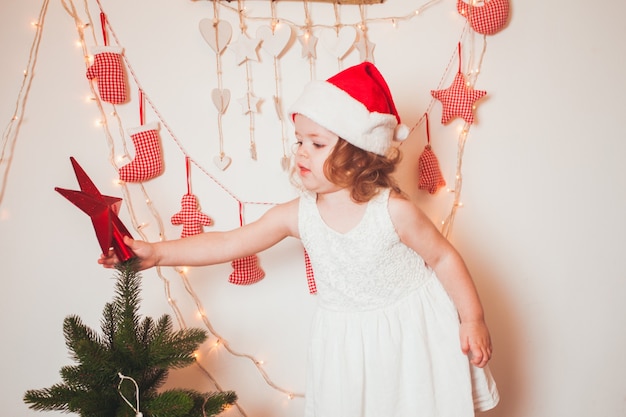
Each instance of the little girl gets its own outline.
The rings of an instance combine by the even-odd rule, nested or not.
[[[154,266],[195,266],[222,263],[260,252],[287,237],[300,238],[309,255],[316,279],[318,307],[313,320],[308,358],[305,417],[471,417],[475,410],[485,411],[498,403],[498,392],[487,366],[492,353],[490,337],[477,291],[462,258],[424,214],[402,194],[391,177],[400,155],[391,140],[405,138],[408,130],[400,121],[386,82],[373,64],[366,62],[345,70],[327,80],[311,82],[290,110],[297,139],[294,164],[296,177],[305,189],[301,197],[269,209],[260,219],[232,231],[205,233],[177,240],[149,243],[126,238],[125,242],[139,258],[141,270]],[[117,261],[112,251],[98,261],[106,267],[113,267]]]

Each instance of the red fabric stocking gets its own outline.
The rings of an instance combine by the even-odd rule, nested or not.
[[[186,194],[182,197],[181,204],[181,210],[171,217],[171,221],[172,225],[183,225],[183,229],[180,237],[183,238],[202,233],[203,229],[203,226],[210,226],[213,224],[213,220],[208,216],[200,211],[196,196],[192,194]]]
[[[133,141],[135,148],[135,158],[128,164],[120,168],[119,172],[120,180],[127,182],[141,182],[149,180],[161,174],[163,169],[163,163],[157,123],[153,122],[128,131]]]
[[[252,255],[232,261],[233,272],[229,275],[229,282],[238,285],[248,285],[256,283],[265,277],[265,272],[261,269],[257,255]]]
[[[122,48],[110,46],[94,47],[94,60],[92,65],[87,69],[86,76],[89,80],[97,79],[99,95],[102,100],[113,104],[125,103],[128,99],[126,78],[122,60]]]

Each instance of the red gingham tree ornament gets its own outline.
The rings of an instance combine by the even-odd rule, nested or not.
[[[256,255],[251,255],[234,260],[231,263],[233,270],[229,277],[229,282],[238,285],[248,285],[256,283],[265,277],[265,273],[260,266],[258,256]],[[243,206],[240,201],[239,204],[240,226],[243,226]]]
[[[419,181],[418,188],[427,191],[431,194],[435,194],[440,188],[445,186],[446,182],[441,172],[438,160],[430,145],[430,136],[428,115],[426,112],[425,116],[425,120],[427,136],[427,143],[418,161]]]
[[[87,69],[86,76],[89,80],[97,79],[98,90],[101,100],[114,104],[118,104],[125,103],[128,99],[128,88],[126,80],[126,75],[122,60],[122,47],[102,46],[93,48],[94,57],[93,64]]]
[[[183,229],[180,236],[182,238],[202,233],[203,231],[203,226],[213,226],[213,220],[207,215],[201,212],[197,198],[191,191],[190,170],[190,162],[189,157],[186,157],[187,189],[187,193],[181,198],[181,210],[171,217],[171,221],[172,225],[183,225]]]
[[[476,90],[469,86],[461,70],[461,47],[459,42],[458,50],[459,52],[459,68],[452,84],[447,89],[439,90],[431,90],[431,95],[442,103],[443,107],[441,123],[445,124],[457,117],[462,117],[467,123],[474,124],[474,115],[473,111],[475,102],[487,94],[487,92],[482,90]]]
[[[135,157],[131,162],[119,169],[119,175],[121,181],[128,182],[141,182],[149,180],[161,174],[163,170],[163,161],[157,121],[136,128],[128,129],[128,133],[131,137],[135,147]]]

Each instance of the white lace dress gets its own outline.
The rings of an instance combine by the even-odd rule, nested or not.
[[[425,265],[423,259],[400,241],[389,216],[387,206],[389,193],[387,189],[369,202],[363,218],[358,225],[347,233],[336,232],[325,224],[318,211],[314,195],[302,195],[299,208],[299,227],[301,239],[309,255],[316,279],[318,306],[313,321],[307,371],[305,417],[468,417],[474,415],[474,410],[488,410],[498,403],[498,393],[488,368],[475,368],[460,350],[458,315],[453,304],[432,270]]]

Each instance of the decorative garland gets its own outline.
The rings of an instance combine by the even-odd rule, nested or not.
[[[250,61],[255,59],[258,44],[273,58],[275,93],[273,100],[280,126],[282,151],[281,166],[286,171],[289,163],[286,127],[281,98],[280,60],[287,47],[282,34],[296,28],[300,34],[298,38],[302,48],[302,57],[308,59],[311,79],[315,78],[316,49],[318,40],[313,31],[320,28],[322,38],[321,42],[336,59],[341,70],[343,57],[355,47],[359,52],[362,60],[373,60],[375,45],[368,37],[368,27],[373,24],[382,23],[395,25],[400,21],[412,20],[440,0],[428,1],[408,15],[370,19],[366,17],[367,6],[359,5],[360,22],[348,24],[342,22],[338,3],[334,3],[335,25],[315,25],[311,18],[309,1],[303,0],[305,22],[301,25],[277,16],[275,2],[271,2],[271,17],[247,16],[242,0],[238,0],[236,9],[220,1],[213,1],[213,20],[203,19],[199,25],[200,33],[215,53],[217,85],[211,95],[216,110],[220,153],[214,159],[215,164],[221,171],[229,167],[231,160],[224,150],[222,118],[230,103],[230,91],[223,87],[221,57],[226,48],[234,48],[238,56],[238,64],[245,64],[247,93],[245,97],[239,99],[244,115],[248,115],[250,126],[250,155],[253,160],[258,159],[254,134],[254,115],[258,99],[253,94]],[[0,187],[0,204],[3,197],[20,122],[23,117],[35,67],[49,0],[45,0],[40,13],[35,36],[13,116],[4,132],[0,160],[5,165]],[[225,193],[236,201],[239,207],[240,224],[244,223],[244,207],[249,204],[272,205],[277,203],[244,201],[233,193],[189,154],[143,89],[137,75],[127,57],[121,53],[120,57],[139,92],[140,125],[145,126],[145,104],[149,106],[161,125],[183,154],[187,168],[187,195],[192,195],[189,183],[190,167],[194,166]],[[104,96],[100,79],[98,81],[99,92],[90,84],[93,96],[101,115],[101,123],[109,149],[110,164],[122,173],[120,162],[130,158],[123,128],[124,123],[116,111],[115,105],[126,101],[109,102],[113,110],[112,114],[105,111]],[[188,280],[187,268],[173,268],[183,283],[206,327],[217,340],[214,347],[223,346],[232,355],[250,360],[269,386],[291,398],[304,396],[276,385],[263,368],[263,362],[248,354],[235,351],[226,339],[218,333],[208,318],[199,298]],[[508,0],[490,0],[497,5],[498,20],[495,26],[485,26],[486,7],[462,6],[462,0],[458,0],[458,10],[469,19],[460,36],[461,40],[468,37],[472,40],[476,33],[492,34],[501,29],[508,16]],[[474,52],[471,53],[468,68],[473,68],[464,75],[461,63],[460,42],[443,73],[426,112],[410,130],[425,122],[439,97],[435,93],[445,91],[441,89],[458,53],[458,71],[464,88],[471,93],[479,73],[486,48],[484,36],[478,62],[474,67]],[[458,208],[462,206],[460,199],[462,184],[462,164],[465,144],[473,121],[466,118],[458,139],[456,172],[453,203],[448,215],[442,223],[442,233],[449,237]],[[73,19],[79,35],[87,70],[92,66],[86,46],[86,31],[92,35],[94,45],[98,43],[93,20],[89,12],[87,0],[83,0],[88,23],[82,21],[72,0],[61,0],[63,7]],[[157,226],[160,240],[167,240],[162,218],[142,183],[149,178],[141,178],[136,184]],[[128,179],[120,183],[133,228],[147,241],[143,230],[148,223],[140,223],[134,209],[133,199],[126,183]],[[100,11],[103,45],[108,46],[110,37],[120,49],[122,44],[116,35],[99,0],[95,0]],[[239,14],[240,32],[236,45],[229,44],[232,31],[228,22],[220,19],[220,8]],[[167,300],[182,328],[186,327],[183,315],[171,296],[170,281],[163,273],[162,268],[156,268],[158,276],[162,280]],[[268,26],[259,27],[255,39],[250,38],[247,29],[247,20],[268,22]],[[117,128],[124,152],[121,158],[116,157],[114,132]],[[197,361],[198,365],[217,389],[222,390],[215,378]],[[444,110],[457,105],[455,101],[447,102],[441,100]],[[137,160],[138,144],[135,140],[134,146]],[[244,410],[237,404],[240,414],[246,416]],[[201,232],[200,227],[187,235]]]

